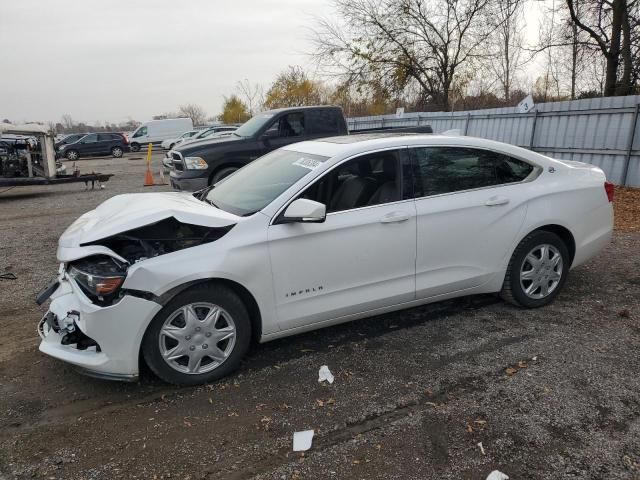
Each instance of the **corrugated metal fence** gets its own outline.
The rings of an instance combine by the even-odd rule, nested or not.
[[[428,112],[406,113],[400,118],[390,115],[352,118],[348,119],[349,128],[354,130],[398,126],[431,125],[435,134],[448,130],[459,129],[463,134],[505,142],[527,148],[555,158],[581,161],[596,165],[603,169],[609,180],[618,184],[640,187],[640,121],[639,116],[640,96],[598,98],[537,104],[534,112],[518,113],[515,107],[456,112]]]

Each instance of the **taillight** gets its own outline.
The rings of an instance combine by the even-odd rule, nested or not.
[[[609,202],[613,202],[614,198],[615,189],[614,184],[609,182],[605,182],[604,184],[604,188]]]

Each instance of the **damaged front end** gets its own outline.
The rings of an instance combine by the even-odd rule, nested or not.
[[[215,241],[225,235],[233,226],[213,227],[189,224],[181,222],[174,217],[170,217],[153,224],[144,226],[131,230],[119,233],[103,239],[82,244],[81,246],[99,245],[110,249],[131,264],[150,258]]]
[[[38,324],[38,332],[42,339],[40,351],[74,365],[90,375],[129,380],[137,377],[140,344],[148,325],[163,306],[156,296],[147,294],[160,285],[149,284],[149,292],[127,289],[127,277],[135,277],[134,266],[151,259],[216,241],[229,232],[236,224],[238,219],[197,200],[168,194],[147,194],[114,197],[81,217],[62,234],[58,248],[58,259],[61,263],[57,278],[37,296],[39,305],[51,298],[49,310]]]

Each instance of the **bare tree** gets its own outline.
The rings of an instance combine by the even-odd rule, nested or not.
[[[194,104],[186,104],[179,107],[178,115],[185,117],[191,118],[194,126],[203,125],[206,121],[206,113],[203,108],[198,105]]]
[[[633,33],[631,27],[633,23],[634,13],[638,7],[638,0],[565,0],[572,20],[579,29],[585,31],[606,60],[606,66],[604,96],[626,95],[632,92],[633,88],[632,80],[634,67],[634,60],[632,54]]]
[[[411,83],[416,82],[424,98],[446,110],[451,108],[450,95],[457,75],[471,64],[473,60],[487,54],[484,47],[486,36],[492,29],[484,16],[489,0],[334,0],[337,11],[343,22],[339,25],[324,19],[315,33],[316,56],[321,66],[338,72],[346,80],[366,85],[373,80],[391,93],[402,91]]]
[[[523,0],[498,0],[494,3],[495,13],[494,18],[496,25],[495,33],[489,39],[494,45],[495,50],[489,59],[489,64],[500,85],[505,100],[509,102],[511,93],[514,88],[516,77],[528,60],[524,54],[524,39],[522,34],[523,26]]]
[[[74,123],[72,118],[70,114],[63,114],[61,118],[65,131],[71,131],[74,127]]]
[[[251,117],[262,109],[264,102],[264,90],[262,86],[256,83],[252,85],[249,80],[245,78],[244,80],[237,82],[236,88],[248,109],[248,112]]]

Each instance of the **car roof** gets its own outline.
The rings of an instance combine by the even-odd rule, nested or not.
[[[289,107],[270,110],[262,112],[260,114],[276,114],[285,111],[296,111],[305,110],[322,109],[326,109],[341,110],[341,107],[332,105],[318,105],[316,106],[309,106]]]
[[[536,161],[543,165],[549,164],[549,158],[527,149],[509,144],[481,138],[459,135],[444,135],[384,132],[384,133],[350,135],[337,137],[330,137],[316,140],[300,142],[283,147],[288,150],[331,157],[342,158],[367,152],[388,148],[408,146],[448,146],[473,147],[499,151],[517,157],[525,157]]]

